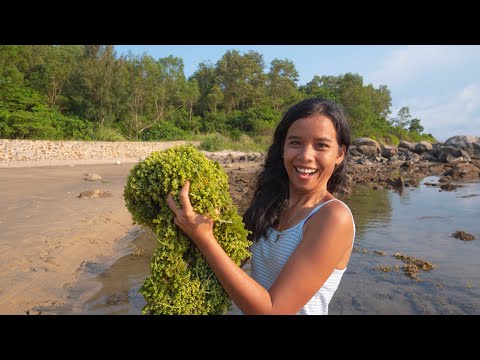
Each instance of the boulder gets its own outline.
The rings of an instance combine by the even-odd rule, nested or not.
[[[423,154],[431,150],[433,150],[433,148],[432,144],[427,141],[421,141],[415,145],[415,152],[418,154]]]
[[[414,143],[402,140],[399,145],[399,151],[401,147],[402,148],[407,149],[409,151],[414,152],[416,144]]]
[[[367,146],[374,147],[376,150],[376,154],[380,154],[381,150],[380,146],[377,141],[374,140],[370,138],[362,137],[363,138],[358,138],[352,142],[353,145],[358,147],[363,146]]]
[[[381,153],[382,157],[390,159],[391,157],[396,155],[398,154],[398,150],[395,146],[391,146],[385,145],[386,146],[382,146]]]
[[[480,158],[480,136],[464,135],[456,136],[451,137],[445,141],[445,145],[451,146],[457,148],[464,150],[470,155],[470,157]]]
[[[357,150],[366,156],[376,156],[378,153],[379,155],[379,149],[376,148],[376,147],[368,145],[361,145],[357,147]]]

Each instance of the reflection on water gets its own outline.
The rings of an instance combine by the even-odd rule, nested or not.
[[[351,195],[342,198],[350,207],[354,215],[357,227],[355,246],[348,268],[337,291],[330,304],[329,314],[480,314],[480,224],[480,183],[468,183],[452,192],[442,191],[437,187],[424,186],[424,181],[435,182],[438,178],[430,177],[424,179],[418,188],[405,188],[402,193],[388,190],[374,190],[357,187]],[[82,313],[95,314],[140,314],[145,301],[138,291],[144,279],[148,276],[150,259],[156,238],[151,232],[145,232],[133,241],[132,254],[121,258],[95,280],[102,281],[102,288],[84,304]],[[406,265],[394,256],[396,252],[433,262],[438,267],[428,272],[419,271],[421,282],[417,282],[404,275],[403,271],[382,272],[374,269],[378,266],[401,266]],[[452,232],[462,230],[474,235],[478,240],[465,242],[451,237]],[[233,307],[228,314],[237,314],[239,310]],[[386,255],[378,255],[372,251],[383,251]],[[244,270],[249,271],[249,263]]]
[[[480,197],[470,195],[480,194],[480,183],[468,183],[452,192],[442,191],[437,187],[427,187],[424,182],[436,182],[438,177],[430,177],[423,179],[419,188],[406,188],[401,195],[393,191],[381,191],[361,190],[344,200],[351,208],[357,223],[356,247],[367,252],[353,252],[347,271],[330,305],[330,314],[480,314],[480,227],[478,223],[480,216]],[[378,266],[402,266],[406,264],[392,256],[398,252],[432,262],[438,267],[428,272],[419,271],[420,282],[416,282],[404,275],[402,271],[383,272],[373,269]],[[463,230],[478,237],[476,241],[464,242],[450,236],[457,230]],[[364,206],[363,196],[386,198],[387,202],[370,200],[375,207]],[[370,253],[375,250],[384,251],[384,256]]]

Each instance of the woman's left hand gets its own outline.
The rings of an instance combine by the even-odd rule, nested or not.
[[[176,204],[171,193],[168,194],[166,200],[168,206],[175,213],[174,223],[191,239],[195,242],[197,246],[198,246],[211,239],[214,239],[213,234],[213,230],[214,220],[207,216],[195,212],[191,204],[189,197],[190,182],[187,180],[180,191],[179,196],[181,207],[179,208]]]

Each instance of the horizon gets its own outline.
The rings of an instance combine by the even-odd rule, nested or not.
[[[385,84],[390,91],[392,101],[390,118],[395,117],[400,109],[405,106],[409,107],[412,118],[418,118],[426,133],[432,134],[438,141],[443,142],[454,135],[469,135],[480,136],[480,73],[477,69],[480,62],[480,45],[475,45],[114,45],[118,55],[125,55],[130,51],[136,55],[147,54],[156,59],[166,57],[171,55],[182,59],[184,64],[184,74],[188,78],[196,71],[200,62],[210,62],[214,64],[229,50],[236,49],[243,54],[251,50],[256,51],[263,55],[266,72],[273,59],[287,59],[293,62],[299,74],[298,86],[303,85],[312,80],[315,75],[339,76],[350,72],[362,76],[365,85],[371,84],[376,88]]]

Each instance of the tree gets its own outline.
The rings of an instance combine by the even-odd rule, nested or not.
[[[51,108],[57,107],[64,90],[68,85],[73,70],[78,63],[78,60],[82,54],[82,48],[79,46],[45,46],[45,52],[35,51],[39,54],[43,54],[45,56],[36,59],[36,64],[31,70],[28,76],[29,84],[35,89],[47,96],[48,104]]]
[[[298,92],[296,83],[299,75],[293,62],[289,60],[282,60],[274,59],[270,65],[270,70],[267,76],[267,89],[274,111],[279,111],[290,98],[294,97],[297,90]]]
[[[200,96],[200,93],[198,81],[196,79],[192,79],[192,80],[186,82],[183,92],[183,98],[184,106],[188,109],[189,115],[189,121],[192,121],[193,115],[193,109],[194,105],[198,100]]]
[[[210,90],[206,98],[206,103],[210,112],[216,112],[217,110],[218,105],[222,103],[224,99],[224,96],[220,87],[218,84],[214,84]]]
[[[198,68],[190,78],[190,80],[193,78],[197,80],[200,94],[195,110],[196,114],[204,115],[208,111],[216,111],[218,106],[222,103],[224,99],[222,90],[218,84],[219,84],[215,66],[210,62],[201,62],[198,67]]]
[[[240,110],[242,111],[259,102],[259,101],[265,93],[265,76],[263,72],[264,65],[263,56],[257,52],[251,51],[244,55],[240,55],[239,51],[235,50],[228,50],[216,64],[216,69],[218,77],[218,83],[222,89],[224,96],[224,107],[228,114],[235,110]]]
[[[401,129],[407,129],[407,128],[410,124],[410,119],[411,117],[409,107],[402,107],[398,112],[397,117],[393,119],[392,123]]]
[[[311,97],[318,97],[328,99],[333,101],[340,102],[340,78],[333,76],[321,76],[315,75],[313,79],[305,85],[300,87],[300,91]]]
[[[155,64],[155,67],[151,69],[152,71],[154,84],[153,85],[152,99],[151,100],[154,108],[156,122],[160,119],[167,119],[171,114],[173,112],[182,106],[181,91],[184,87],[186,80],[184,73],[183,59],[172,56],[167,57],[158,59]]]
[[[127,76],[125,67],[122,65],[122,61],[117,61],[114,47],[110,45],[105,46],[93,45],[87,45],[84,49],[84,54],[79,65],[76,69],[74,75],[74,87],[72,91],[75,106],[82,117],[95,121],[101,126],[114,122],[124,110],[125,106],[125,102],[126,84],[124,80]]]
[[[411,120],[410,123],[408,130],[410,132],[415,132],[419,134],[420,134],[424,131],[424,127],[421,125],[420,124],[420,120],[417,118],[415,118]]]

